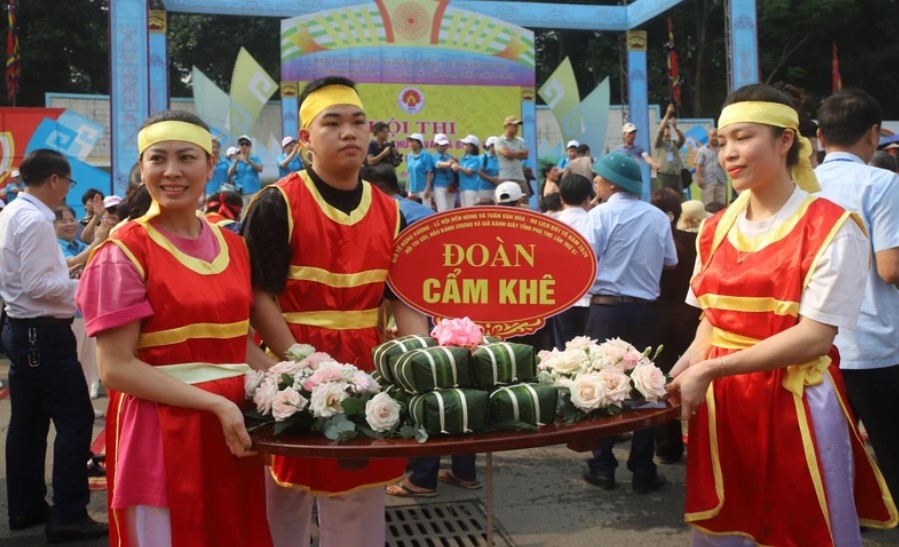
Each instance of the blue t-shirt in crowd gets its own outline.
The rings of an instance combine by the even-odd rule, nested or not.
[[[207,184],[205,192],[208,195],[219,191],[222,189],[222,185],[229,182],[228,171],[230,164],[229,160],[225,159],[220,159],[215,165],[213,172],[212,177]]]
[[[480,155],[480,169],[482,169],[486,175],[493,177],[498,176],[499,170],[499,165],[497,157],[495,155],[488,153]],[[488,181],[481,178],[479,188],[480,191],[487,190],[495,191],[495,185]]]
[[[434,210],[410,199],[403,198],[402,196],[396,195],[394,197],[399,204],[400,211],[402,215],[406,220],[407,226],[425,218],[426,217],[435,214]]]
[[[65,258],[75,257],[88,248],[87,244],[75,238],[71,243],[58,238],[58,243],[62,251]]]
[[[407,192],[411,193],[416,192],[424,192],[427,181],[427,172],[434,172],[434,162],[432,156],[428,153],[422,150],[417,156],[411,152],[406,155],[407,171]]]
[[[451,168],[436,168],[436,163],[447,161],[452,157],[447,153],[434,152],[432,156],[433,162],[435,165],[434,172],[433,185],[435,188],[440,187],[448,187],[451,183],[455,181],[455,177]]]
[[[556,166],[560,169],[564,169],[568,164],[570,160],[568,156],[567,155],[563,157],[558,161]]]
[[[478,172],[481,167],[481,156],[466,153],[460,158],[459,163],[464,168],[473,170],[473,174],[470,176],[459,170],[459,189],[462,191],[476,191],[480,189],[480,184],[482,180]]]
[[[249,195],[258,192],[261,188],[261,180],[259,174],[248,162],[240,160],[236,160],[237,166],[233,178],[234,184],[245,194]],[[260,164],[262,163],[259,156],[252,154],[248,157],[253,163]]]
[[[284,178],[293,172],[297,172],[303,169],[303,164],[298,153],[295,155],[292,160],[288,163],[286,168],[281,167],[282,162],[284,162],[288,156],[288,153],[282,153],[277,158],[279,170],[279,177]]]

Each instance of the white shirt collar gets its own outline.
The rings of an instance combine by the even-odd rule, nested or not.
[[[48,220],[52,223],[55,219],[55,213],[43,202],[39,199],[27,193],[23,192],[17,196],[17,199],[23,199],[37,208],[40,213]]]

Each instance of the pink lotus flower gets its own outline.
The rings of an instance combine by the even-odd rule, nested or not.
[[[436,339],[441,346],[450,346],[469,347],[481,344],[483,340],[483,328],[476,324],[467,317],[460,318],[448,319],[444,319],[439,322],[429,334]]]

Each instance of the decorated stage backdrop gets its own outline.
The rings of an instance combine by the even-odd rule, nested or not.
[[[489,136],[501,133],[504,117],[513,114],[525,120],[525,127],[534,127],[535,65],[533,32],[485,15],[453,8],[448,0],[377,0],[369,3],[335,9],[283,20],[281,27],[282,76],[282,99],[287,106],[291,95],[284,96],[285,83],[299,83],[294,89],[301,89],[306,82],[331,74],[345,75],[356,81],[370,120],[387,122],[393,140],[402,151],[408,147],[404,137],[411,133],[422,133],[427,141],[432,141],[435,133],[445,133],[458,149],[462,147],[457,141],[468,134],[475,134],[483,141]],[[536,136],[525,134],[532,158],[536,157]],[[296,109],[285,108],[296,122]]]

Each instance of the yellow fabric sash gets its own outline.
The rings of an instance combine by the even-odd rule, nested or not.
[[[791,107],[778,103],[758,101],[743,101],[726,106],[721,112],[718,125],[719,129],[734,123],[758,123],[792,130],[800,144],[799,159],[798,164],[791,168],[791,176],[798,186],[811,194],[821,190],[809,160],[809,156],[814,152],[808,139],[800,135],[798,113]]]
[[[250,370],[250,366],[244,363],[236,364],[216,364],[197,362],[157,366],[155,368],[184,383],[189,384],[194,384],[241,376]]]
[[[210,132],[195,124],[181,121],[170,120],[157,123],[147,126],[138,133],[138,144],[139,154],[143,153],[147,148],[157,143],[165,141],[181,141],[195,144],[201,148],[208,154],[212,154],[212,138]]]
[[[803,363],[786,366],[782,382],[782,386],[789,391],[801,397],[805,386],[819,385],[824,382],[824,377],[831,362],[831,358],[827,354]],[[742,350],[757,344],[760,340],[748,337],[713,327],[712,332],[712,345],[727,349]]]
[[[304,100],[300,108],[301,129],[307,129],[309,125],[321,112],[330,107],[338,105],[349,105],[356,106],[364,110],[363,104],[356,90],[350,87],[343,85],[330,85],[319,89],[309,94]]]

